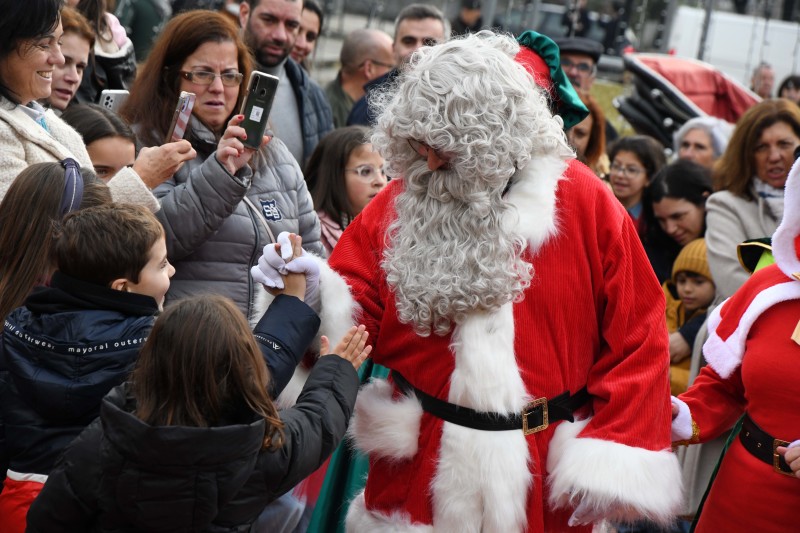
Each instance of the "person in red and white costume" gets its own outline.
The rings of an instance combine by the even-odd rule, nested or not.
[[[347,228],[328,262],[347,282],[347,288],[323,265],[319,285],[322,323],[348,327],[354,318],[368,326],[375,362],[393,369],[389,380],[374,380],[361,390],[351,430],[357,446],[371,456],[366,490],[349,505],[348,532],[517,532],[590,531],[592,522],[632,520],[643,517],[664,524],[680,509],[682,490],[678,463],[670,448],[669,360],[662,294],[627,213],[596,176],[576,160],[565,139],[561,119],[550,114],[547,99],[525,67],[514,60],[521,46],[506,36],[484,32],[417,51],[394,92],[383,97],[373,143],[388,163],[387,174],[396,177]],[[518,421],[531,400],[588,391],[587,398],[575,411],[575,422],[560,421],[551,408],[549,424],[534,423],[540,431],[474,429],[434,416],[399,380],[401,375],[416,389],[447,403],[472,409],[469,420]]]
[[[677,415],[673,422],[673,440],[681,444],[705,443],[728,430],[742,414],[746,415],[741,431],[725,454],[704,505],[695,531],[757,531],[761,533],[784,532],[797,528],[797,510],[800,506],[800,400],[796,387],[800,380],[800,235],[800,165],[796,161],[789,175],[785,189],[785,209],[782,221],[772,238],[772,250],[776,263],[756,271],[736,293],[716,308],[708,318],[709,337],[702,350],[707,363],[688,391],[673,400]]]

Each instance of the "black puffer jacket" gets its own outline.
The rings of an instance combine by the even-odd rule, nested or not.
[[[84,431],[67,450],[28,513],[28,532],[60,532],[89,531],[116,532],[218,532],[247,531],[265,505],[287,491],[321,465],[343,438],[354,405],[359,382],[351,363],[335,356],[325,356],[316,364],[294,408],[280,412],[285,425],[285,443],[279,450],[272,452],[260,450],[265,423],[248,413],[236,424],[210,428],[148,426],[131,414],[136,407],[127,385],[116,388],[104,399],[100,418]]]
[[[99,414],[100,402],[111,388],[123,382],[131,371],[140,347],[146,339],[159,308],[152,297],[118,291],[78,280],[56,272],[49,287],[38,289],[26,300],[25,306],[15,309],[5,321],[0,359],[0,432],[5,438],[0,443],[0,467],[4,476],[7,468],[19,473],[48,474],[62,450]]]

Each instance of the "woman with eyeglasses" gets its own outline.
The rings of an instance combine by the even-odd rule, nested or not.
[[[383,170],[383,158],[373,148],[369,141],[369,129],[362,126],[350,126],[335,130],[324,137],[314,151],[305,168],[305,177],[321,223],[322,241],[329,254],[347,226],[363,209],[388,183]]]
[[[167,299],[173,301],[202,291],[224,295],[234,300],[247,317],[251,317],[258,288],[248,272],[256,263],[263,247],[284,231],[301,235],[304,249],[323,255],[318,219],[300,169],[285,145],[278,139],[266,140],[258,151],[244,147],[245,130],[239,126],[244,117],[238,114],[246,92],[246,81],[252,69],[252,59],[234,24],[219,13],[198,10],[183,13],[171,19],[151,50],[122,112],[147,147],[165,139],[181,91],[196,93],[196,101],[185,135],[199,155],[155,191],[163,206],[158,216],[166,230],[168,255],[176,270]]]
[[[309,60],[313,60],[315,47],[321,34],[324,18],[322,8],[313,0],[304,0],[303,7],[298,35],[294,46],[290,54],[292,59],[299,64],[306,70],[310,70]]]
[[[636,226],[637,232],[647,254],[650,264],[660,283],[670,278],[672,262],[677,254],[677,246],[663,236],[653,215],[651,203],[645,198],[648,186],[657,172],[667,163],[662,146],[653,138],[643,135],[636,135],[621,138],[611,145],[608,155],[611,162],[608,178],[613,192],[616,197],[625,208]]]

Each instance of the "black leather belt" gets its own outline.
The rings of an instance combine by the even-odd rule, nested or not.
[[[392,375],[397,386],[406,393],[413,391],[420,402],[423,410],[445,421],[478,430],[493,431],[522,430],[525,435],[539,432],[547,428],[550,423],[563,420],[574,421],[573,413],[587,402],[590,396],[585,387],[574,395],[570,395],[569,391],[549,400],[545,398],[539,398],[526,405],[520,413],[509,415],[477,411],[470,408],[452,404],[430,395],[413,386],[401,375],[393,370]]]
[[[746,450],[759,460],[773,466],[773,471],[786,475],[794,475],[794,474],[782,455],[778,454],[777,449],[780,446],[788,446],[790,442],[774,438],[763,430],[750,418],[748,414],[745,414],[741,430],[739,434],[740,441]]]

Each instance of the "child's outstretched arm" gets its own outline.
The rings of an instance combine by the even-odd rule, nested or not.
[[[321,349],[320,353],[326,355],[336,355],[352,363],[354,368],[358,370],[363,362],[372,351],[372,346],[367,346],[366,344],[369,334],[366,330],[366,326],[362,324],[357,327],[353,326],[341,340],[333,350],[329,354],[329,339],[325,336],[321,336]]]

